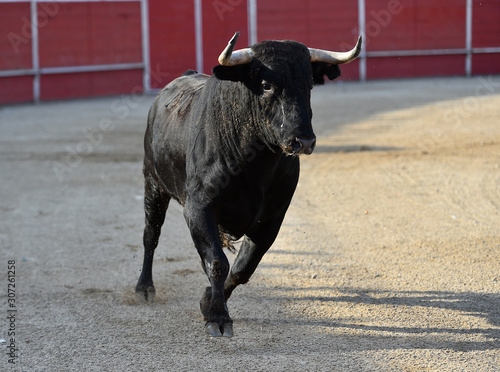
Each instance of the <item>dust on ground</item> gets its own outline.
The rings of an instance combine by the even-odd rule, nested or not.
[[[319,143],[314,154],[301,160],[301,180],[279,236],[249,283],[237,289],[228,304],[234,323],[235,338],[212,339],[205,335],[198,302],[207,283],[178,205],[171,203],[154,263],[157,303],[150,305],[137,303],[133,292],[142,264],[142,143],[147,111],[154,96],[132,96],[2,107],[0,111],[0,214],[0,260],[3,285],[0,330],[0,370],[19,371],[205,371],[221,369],[271,371],[497,371],[500,363],[500,76],[486,77],[335,83],[313,89],[314,124]],[[16,300],[15,344],[20,349],[14,366],[8,363],[7,260],[15,260]]]

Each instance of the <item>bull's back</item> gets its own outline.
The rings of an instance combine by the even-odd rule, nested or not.
[[[148,116],[148,122],[144,141],[145,153],[144,165],[146,170],[154,176],[164,191],[182,204],[185,200],[184,187],[186,176],[186,155],[188,150],[191,115],[191,111],[196,104],[201,91],[206,81],[209,76],[201,74],[190,74],[176,79],[169,84],[159,93],[151,107]]]

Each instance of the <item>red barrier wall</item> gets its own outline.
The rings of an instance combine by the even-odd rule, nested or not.
[[[30,7],[29,3],[0,3],[0,33],[2,36],[0,39],[0,70],[6,70],[26,68],[30,68],[32,63],[31,46],[31,30],[25,20],[29,20],[30,16]]]
[[[237,49],[249,46],[247,18],[247,3],[243,0],[232,0],[230,1],[204,1],[202,7],[203,21],[202,19],[203,31],[203,60],[204,72],[210,74],[213,67],[218,65],[218,57],[236,31],[240,31],[240,36],[237,43]]]
[[[153,72],[151,75],[151,89],[158,89],[162,88],[169,82],[183,73],[188,69],[196,69],[194,6],[193,1],[179,1],[149,0],[149,21],[150,65]]]
[[[32,80],[34,79],[30,76],[19,76],[15,77],[0,77],[0,104],[6,104],[20,102],[29,102],[33,100],[33,85]]]
[[[30,19],[30,3],[0,3],[0,70],[7,70],[30,69],[32,65],[31,42],[31,31],[25,21]],[[0,77],[0,103],[9,103],[27,101],[32,100],[32,78],[28,76],[18,76],[14,77]]]
[[[475,48],[481,48],[496,47],[500,46],[500,0],[473,0],[473,22],[472,45]],[[472,74],[500,74],[500,52],[493,54],[475,54],[472,58]]]
[[[49,67],[91,65],[136,62],[141,62],[142,58],[141,51],[141,33],[140,18],[136,15],[140,12],[139,3],[132,2],[110,3],[92,2],[88,3],[69,3],[61,4],[57,15],[47,21],[46,25],[40,28],[39,35],[40,67]]]

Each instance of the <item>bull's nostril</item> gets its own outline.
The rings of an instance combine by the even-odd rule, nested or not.
[[[300,145],[300,153],[308,154],[308,155],[312,153],[314,149],[316,141],[316,138],[308,139],[306,139],[296,138],[296,140]]]

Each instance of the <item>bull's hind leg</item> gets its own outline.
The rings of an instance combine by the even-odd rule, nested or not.
[[[142,271],[136,287],[136,292],[140,298],[148,302],[154,302],[155,290],[152,277],[152,269],[154,252],[158,244],[159,239],[170,197],[161,192],[157,183],[151,176],[145,173],[145,193],[144,198],[145,220],[145,227],[143,236],[144,252],[144,257]]]

